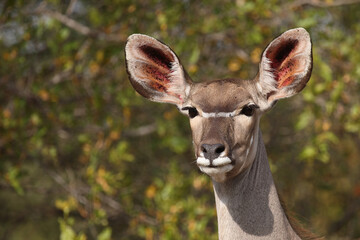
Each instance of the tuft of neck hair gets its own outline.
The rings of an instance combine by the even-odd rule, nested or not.
[[[285,202],[280,194],[278,194],[279,199],[282,207],[287,218],[291,226],[297,235],[303,240],[325,240],[325,237],[316,235],[311,231],[305,228],[298,220],[293,212],[288,210]]]

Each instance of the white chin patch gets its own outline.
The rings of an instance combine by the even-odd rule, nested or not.
[[[231,159],[227,157],[221,157],[217,158],[212,161],[212,165],[210,167],[210,161],[207,159],[203,157],[199,157],[196,162],[200,170],[214,179],[215,181],[219,182],[223,182],[226,178],[226,173],[230,171],[235,167],[231,163]]]

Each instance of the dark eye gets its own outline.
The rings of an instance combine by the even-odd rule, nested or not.
[[[259,107],[255,106],[257,105],[252,104],[244,106],[240,113],[241,114],[245,115],[249,117],[253,115],[255,113],[255,109]]]
[[[189,117],[192,118],[196,117],[199,113],[198,112],[196,108],[190,108],[188,109],[189,115]]]
[[[182,108],[182,110],[188,110],[188,114],[190,118],[193,118],[197,116],[198,114],[199,116],[199,114],[196,108],[192,107],[184,107],[186,108]]]

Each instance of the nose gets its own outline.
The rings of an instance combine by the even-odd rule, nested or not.
[[[202,144],[201,146],[201,150],[204,155],[205,158],[210,160],[210,162],[215,159],[219,157],[225,150],[225,146],[222,144]]]

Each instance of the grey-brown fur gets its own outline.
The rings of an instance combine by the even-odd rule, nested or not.
[[[213,182],[214,187],[219,228],[219,239],[300,239],[291,227],[281,206],[272,177],[267,159],[265,148],[260,135],[255,160],[249,169],[224,183]]]
[[[222,80],[200,83],[194,85],[191,91],[191,103],[199,107],[202,111],[207,112],[231,112],[237,109],[239,109],[247,103],[249,99],[252,99],[252,97],[248,90],[250,88],[254,89],[252,81],[248,80],[239,81],[239,79],[222,79]],[[207,96],[212,96],[211,98]]]
[[[259,122],[262,114],[269,110],[277,100],[290,97],[302,90],[310,78],[312,67],[312,57],[310,37],[306,30],[299,28],[290,30],[281,35],[268,45],[262,55],[258,73],[253,80],[225,79],[201,83],[193,83],[187,75],[175,53],[167,46],[153,38],[144,35],[136,34],[129,37],[126,47],[126,61],[129,78],[136,90],[145,97],[153,101],[175,104],[182,112],[189,115],[195,152],[199,168],[213,179],[219,228],[219,239],[227,240],[238,239],[299,239],[301,234],[293,229],[282,207],[273,181],[259,127]]]

